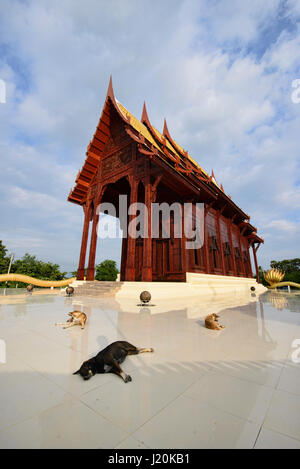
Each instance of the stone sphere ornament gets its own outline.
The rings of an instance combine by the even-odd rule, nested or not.
[[[26,288],[28,292],[32,292],[34,288],[35,287],[31,284],[28,284]]]
[[[142,291],[140,295],[140,299],[141,303],[136,306],[138,306],[142,307],[149,306],[154,306],[156,305],[150,304],[151,296],[150,292],[148,291]],[[143,310],[142,310],[139,312],[143,312]]]
[[[70,296],[74,293],[74,288],[72,286],[68,286],[66,289],[66,293],[69,297]]]
[[[150,292],[146,291],[143,291],[140,295],[140,299],[142,303],[146,304],[147,302],[148,304],[151,299],[151,295]]]

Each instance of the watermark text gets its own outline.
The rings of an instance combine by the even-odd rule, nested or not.
[[[4,80],[2,79],[0,79],[0,103],[5,104],[6,102],[6,84]]]
[[[184,237],[186,242],[186,249],[200,249],[204,243],[204,203],[185,203],[181,204],[177,202],[171,204],[165,203],[151,203],[150,208],[142,202],[138,202],[128,205],[126,195],[120,195],[118,209],[111,203],[106,202],[102,203],[97,206],[96,213],[99,217],[97,228],[97,235],[102,239],[109,238],[113,239],[130,237],[135,239],[140,238],[160,238],[171,239]]]
[[[291,95],[291,99],[294,104],[299,104],[300,102],[300,79],[294,79],[292,83],[292,88],[295,88]]]
[[[4,340],[2,339],[0,339],[0,364],[5,364],[6,362],[6,344]]]
[[[292,362],[296,364],[299,364],[300,362],[300,339],[295,339],[292,343],[292,347],[296,349],[297,350],[294,350],[291,356]]]

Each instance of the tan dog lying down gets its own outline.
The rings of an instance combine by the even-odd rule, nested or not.
[[[219,315],[218,315],[214,313],[209,315],[205,318],[205,327],[209,329],[216,330],[220,330],[226,327],[224,325],[220,325],[218,322]]]
[[[69,312],[68,315],[70,316],[70,320],[69,318],[66,323],[56,323],[56,326],[64,326],[63,329],[71,327],[77,325],[81,325],[81,329],[85,329],[84,328],[87,318],[86,314],[80,311],[72,311],[74,312]]]

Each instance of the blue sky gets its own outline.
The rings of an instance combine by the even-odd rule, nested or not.
[[[76,270],[79,253],[82,225],[81,208],[67,202],[67,195],[84,160],[86,148],[95,130],[103,105],[109,78],[112,73],[116,97],[139,118],[146,99],[150,119],[157,128],[162,130],[164,116],[173,137],[209,172],[213,169],[217,180],[238,205],[247,213],[265,241],[259,252],[259,263],[267,268],[272,259],[299,257],[300,159],[300,105],[292,102],[292,81],[300,78],[300,2],[296,0],[221,0],[155,0],[151,2],[142,0],[87,0],[83,2],[75,0],[27,1],[1,0],[0,35],[0,78],[6,82],[7,95],[5,104],[0,103],[0,162],[1,166],[0,203],[0,238],[18,258],[28,251],[42,259],[59,263],[65,271]],[[120,245],[118,241],[98,241],[97,262],[107,258],[120,259]]]

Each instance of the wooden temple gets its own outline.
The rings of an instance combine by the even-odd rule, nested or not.
[[[87,149],[85,161],[77,176],[75,186],[70,192],[68,201],[83,206],[84,220],[80,255],[77,276],[78,280],[94,280],[96,248],[97,244],[97,228],[99,217],[97,209],[100,203],[109,202],[115,204],[117,216],[119,208],[119,194],[127,195],[128,204],[144,202],[148,209],[148,230],[151,226],[151,203],[204,203],[204,244],[198,249],[186,249],[186,241],[184,237],[176,238],[172,229],[172,218],[169,238],[164,237],[161,229],[157,238],[145,237],[123,237],[120,278],[124,281],[186,281],[186,273],[211,274],[240,277],[253,277],[250,256],[250,248],[252,249],[257,279],[259,283],[258,267],[256,253],[258,248],[263,241],[257,234],[257,230],[250,222],[250,217],[239,208],[224,191],[223,187],[217,183],[213,172],[209,176],[171,136],[165,120],[162,134],[154,128],[148,117],[145,104],[140,121],[115,99],[111,78],[102,113],[94,135]],[[130,215],[124,223],[129,223],[134,216]],[[89,253],[87,266],[86,261],[89,237]]]

